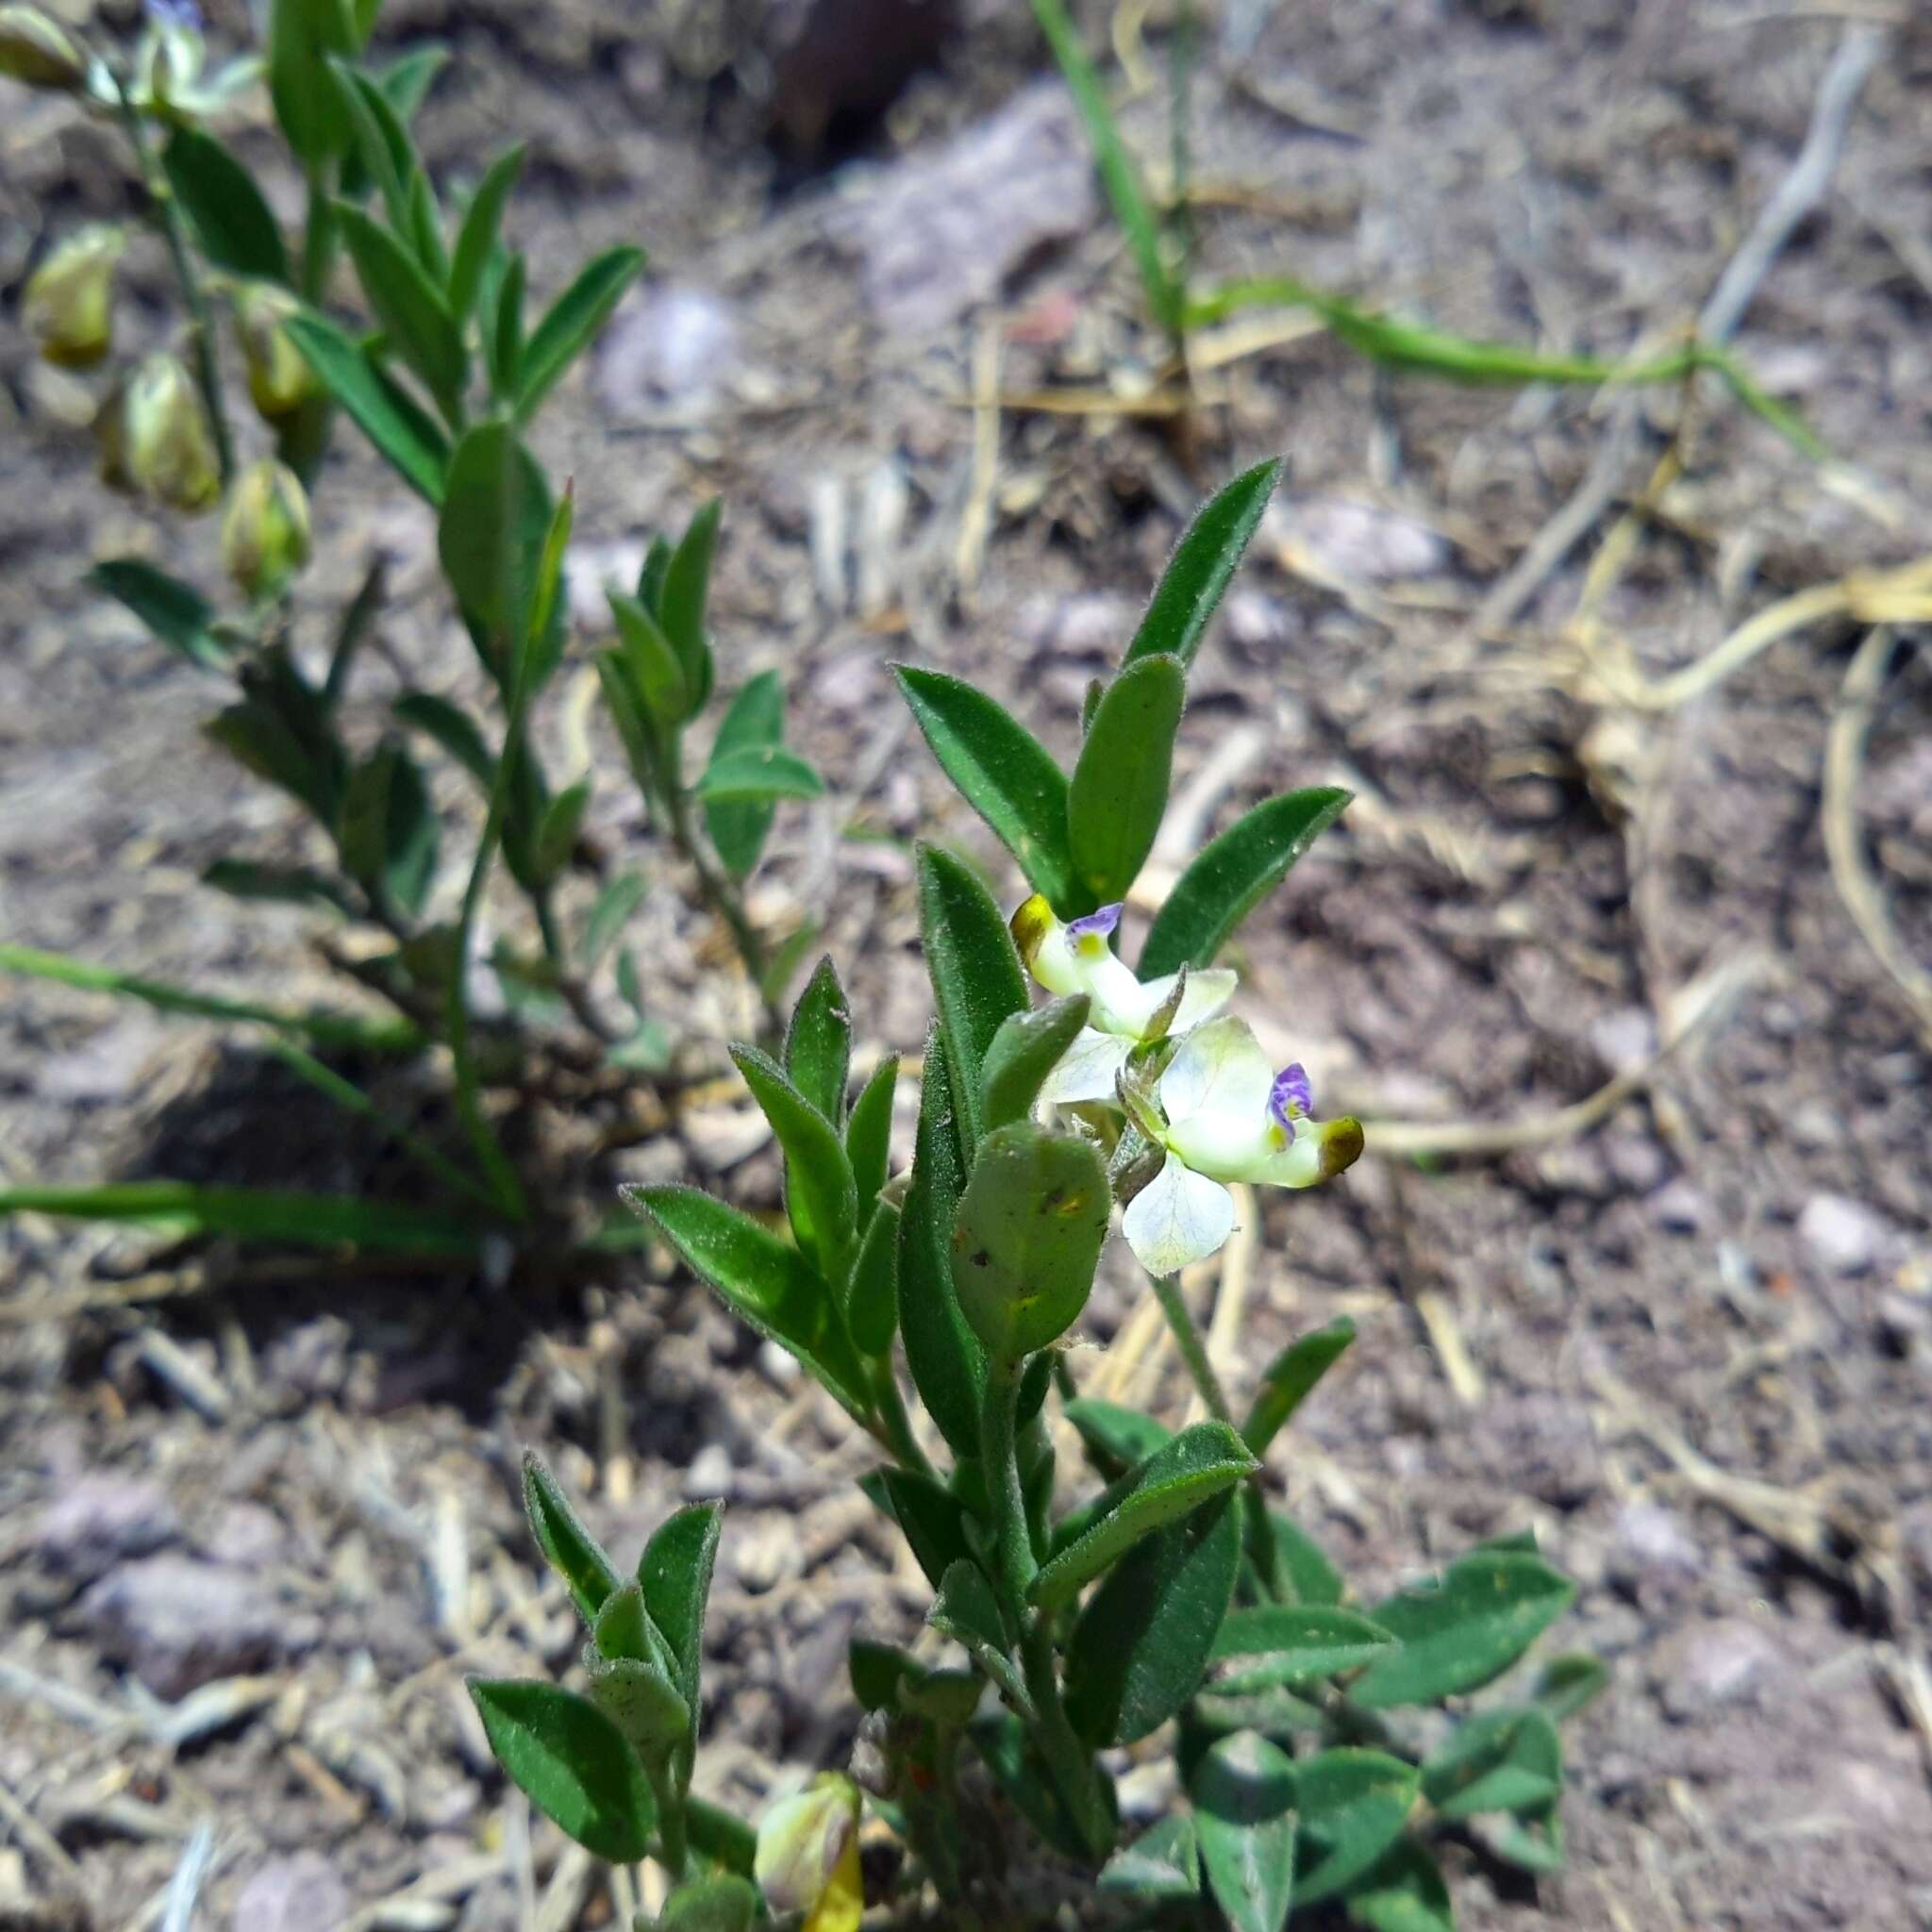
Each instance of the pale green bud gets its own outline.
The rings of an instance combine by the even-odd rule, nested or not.
[[[253,599],[272,597],[307,563],[310,550],[310,525],[306,494],[295,474],[275,458],[262,458],[244,468],[232,489],[223,524],[221,544],[224,564],[233,581]]]
[[[88,56],[58,24],[37,8],[24,5],[0,6],[0,75],[41,90],[78,92],[86,84],[89,69]]]
[[[237,289],[233,300],[236,330],[246,368],[249,391],[257,410],[265,419],[274,423],[296,411],[321,389],[312,372],[289,337],[284,325],[300,308],[290,292],[269,283],[248,283]]]
[[[803,1932],[857,1932],[864,1907],[858,1842],[861,1798],[857,1787],[841,1774],[824,1773],[800,1792],[771,1807],[758,1824],[754,1876],[774,1914],[805,1913]]]
[[[187,371],[174,356],[159,352],[143,359],[126,387],[121,435],[126,474],[136,487],[174,508],[190,512],[208,508],[221,493],[218,459],[204,403]]]
[[[22,322],[46,360],[69,368],[91,367],[104,358],[111,342],[113,278],[116,265],[125,244],[122,230],[109,225],[91,224],[76,230],[49,253],[26,282],[22,303]]]

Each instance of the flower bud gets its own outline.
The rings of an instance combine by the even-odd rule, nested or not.
[[[247,283],[237,289],[233,301],[236,330],[246,367],[249,391],[257,410],[265,419],[274,423],[297,411],[320,388],[310,368],[291,341],[283,325],[300,308],[293,295],[271,283]]]
[[[220,491],[218,460],[203,400],[182,364],[174,356],[160,352],[145,358],[127,384],[121,433],[126,473],[137,488],[185,512],[203,509],[214,502]]]
[[[838,1773],[823,1773],[806,1790],[771,1807],[758,1824],[754,1874],[774,1913],[805,1912],[804,1932],[857,1932],[864,1907],[858,1842],[861,1798],[856,1785]]]
[[[0,6],[0,75],[42,90],[74,92],[86,86],[89,69],[87,55],[58,24],[37,8],[23,5]]]
[[[261,458],[243,470],[233,488],[222,527],[221,545],[224,564],[233,581],[253,599],[273,597],[307,562],[310,547],[310,524],[306,495],[298,478],[286,465],[272,458]]]
[[[22,304],[22,325],[36,339],[42,358],[63,367],[88,367],[99,362],[109,349],[112,330],[112,289],[114,271],[125,242],[122,230],[108,225],[90,224],[76,230],[49,253],[26,282]]]

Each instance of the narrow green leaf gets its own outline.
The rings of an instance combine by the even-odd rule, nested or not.
[[[451,413],[466,384],[467,360],[458,328],[445,301],[423,267],[397,238],[350,203],[338,203],[336,216],[365,296],[394,349],[421,378],[446,415]]]
[[[642,874],[633,872],[617,874],[605,885],[590,910],[578,951],[578,967],[587,974],[596,970],[615,943],[644,896],[646,888]]]
[[[1602,1660],[1587,1653],[1570,1653],[1547,1659],[1540,1672],[1532,1699],[1553,1722],[1560,1724],[1582,1710],[1608,1688],[1609,1674]]]
[[[448,307],[447,288],[450,267],[441,231],[441,211],[427,173],[419,166],[408,184],[408,231],[417,258],[433,287],[442,293]],[[463,323],[451,311],[460,340]]]
[[[1575,1587],[1535,1556],[1509,1552],[1466,1557],[1450,1566],[1437,1586],[1408,1589],[1384,1601],[1372,1611],[1373,1620],[1395,1635],[1402,1648],[1371,1668],[1352,1689],[1351,1699],[1364,1708],[1377,1709],[1435,1700],[1479,1688],[1502,1674],[1573,1601]]]
[[[0,1216],[25,1211],[72,1218],[138,1225],[178,1239],[225,1234],[245,1240],[328,1248],[353,1247],[377,1253],[473,1256],[488,1233],[471,1218],[459,1218],[366,1198],[146,1179],[91,1187],[27,1187],[0,1190]]]
[[[329,62],[350,117],[355,136],[355,157],[360,161],[363,174],[379,188],[391,228],[399,240],[409,237],[409,189],[412,178],[421,174],[421,162],[406,125],[376,82],[346,61],[336,59]]]
[[[745,1216],[693,1188],[669,1186],[625,1189],[624,1197],[658,1227],[683,1260],[749,1325],[786,1348],[859,1421],[866,1421],[871,1408],[862,1367],[829,1290],[800,1255]]]
[[[1083,899],[1070,850],[1067,780],[1048,752],[995,701],[966,682],[937,672],[901,665],[893,667],[900,688],[931,750],[953,783],[1009,851],[1035,890],[1044,894],[1062,916],[1091,909]]]
[[[376,71],[376,84],[405,127],[413,122],[436,80],[450,59],[449,49],[439,42],[423,42],[410,48]],[[367,15],[358,37],[365,42],[381,0],[356,0],[359,9]]]
[[[863,1712],[896,1709],[899,1686],[907,1677],[917,1674],[921,1668],[908,1653],[891,1645],[856,1638],[848,1645],[848,1672],[855,1699]]]
[[[669,1765],[688,1743],[691,1727],[691,1712],[668,1674],[656,1663],[625,1657],[610,1658],[592,1656],[586,1658],[586,1674],[592,1702],[607,1715],[646,1765],[656,1768]]]
[[[525,258],[520,251],[509,255],[491,290],[486,291],[483,344],[492,395],[500,403],[512,403],[517,393],[525,353],[523,314],[526,276]]]
[[[785,695],[777,672],[769,670],[750,679],[737,694],[722,721],[712,749],[712,760],[783,744]],[[775,813],[775,800],[758,799],[734,802],[710,800],[704,807],[708,831],[721,860],[733,877],[743,879],[753,871],[763,849]]]
[[[1282,1932],[1293,1900],[1297,1828],[1294,1765],[1285,1753],[1267,1739],[1248,1729],[1220,1740],[1203,1756],[1189,1783],[1210,1891],[1233,1932]]]
[[[1127,1845],[1113,1853],[1094,1882],[1099,1891],[1147,1900],[1191,1899],[1199,1894],[1202,1875],[1197,1830],[1193,1818],[1186,1812],[1174,1812],[1158,1820]]]
[[[723,1506],[715,1501],[686,1506],[665,1520],[649,1539],[638,1563],[637,1575],[651,1620],[670,1646],[676,1667],[674,1680],[691,1718],[693,1737],[701,1702],[703,1628],[722,1524]],[[690,1741],[679,1761],[679,1783],[689,1782],[691,1757]]]
[[[454,319],[460,328],[476,308],[487,267],[496,248],[505,207],[523,167],[527,149],[520,142],[497,156],[484,174],[467,206],[458,236],[448,283],[448,302]]]
[[[763,1913],[762,1895],[747,1878],[726,1872],[694,1879],[678,1886],[666,1900],[653,1932],[749,1932]]]
[[[866,1356],[879,1357],[888,1355],[898,1325],[898,1247],[900,1237],[900,1211],[889,1203],[880,1203],[869,1221],[854,1265],[846,1303],[847,1322],[856,1346]]]
[[[1531,1706],[1484,1711],[1459,1724],[1445,1742],[1424,1761],[1421,1770],[1423,1793],[1444,1820],[1457,1821],[1486,1812],[1532,1810],[1559,1797],[1563,1780],[1562,1750],[1554,1723],[1545,1712]]]
[[[1140,1411],[1096,1398],[1081,1398],[1064,1405],[1064,1412],[1098,1468],[1110,1480],[1148,1457],[1172,1438],[1168,1427]]]
[[[516,415],[519,421],[527,421],[558,381],[589,344],[645,263],[643,251],[628,246],[612,248],[592,258],[545,313],[518,358]]]
[[[1070,1601],[1085,1585],[1107,1571],[1146,1536],[1180,1520],[1243,1480],[1257,1466],[1232,1428],[1212,1420],[1192,1425],[1161,1446],[1109,1490],[1107,1502],[1089,1528],[1041,1570],[1027,1593],[1032,1604],[1049,1611]]]
[[[1176,883],[1153,923],[1141,955],[1138,971],[1142,979],[1159,976],[1186,965],[1197,969],[1210,966],[1230,936],[1347,804],[1352,794],[1335,788],[1313,788],[1274,797],[1253,809],[1199,853]]]
[[[936,1631],[965,1647],[990,1677],[1023,1707],[1026,1697],[1010,1656],[1011,1645],[992,1587],[976,1562],[962,1558],[950,1563],[940,1580],[938,1595],[926,1620]]]
[[[667,738],[693,711],[692,696],[675,651],[655,618],[639,600],[607,587],[607,600],[621,641],[615,658],[642,720],[658,738]]]
[[[424,733],[475,779],[487,794],[495,783],[497,759],[474,720],[451,702],[429,692],[412,691],[396,697],[391,713],[401,722]]]
[[[1087,994],[1051,1000],[1041,1008],[1009,1015],[995,1031],[982,1065],[983,1118],[989,1131],[1029,1117],[1042,1084],[1086,1023],[1091,1005]]]
[[[440,825],[420,771],[399,745],[384,741],[352,774],[343,807],[341,847],[344,868],[372,891],[380,902],[411,918],[420,913],[434,874],[440,841]]]
[[[106,560],[90,570],[86,582],[115,599],[142,622],[156,639],[204,669],[224,672],[230,668],[233,654],[211,632],[216,610],[194,589],[139,558],[124,558]]]
[[[1336,1607],[1268,1604],[1232,1610],[1220,1630],[1211,1657],[1218,1668],[1211,1681],[1217,1695],[1242,1696],[1278,1685],[1293,1687],[1358,1668],[1385,1654],[1394,1638],[1364,1616]]]
[[[611,1863],[634,1863],[649,1850],[657,1810],[641,1763],[609,1718],[589,1701],[546,1683],[472,1679],[468,1686],[494,1754],[512,1781],[572,1839]]]
[[[707,637],[706,615],[709,583],[723,503],[715,497],[695,510],[681,539],[666,561],[656,602],[657,614],[679,658],[689,687],[694,694],[693,709],[701,708],[708,698],[715,675],[712,655]]]
[[[561,876],[575,851],[585,812],[591,800],[591,782],[587,776],[556,795],[546,807],[536,834],[535,871],[540,882],[550,883]]]
[[[732,1057],[771,1125],[785,1156],[787,1210],[800,1249],[828,1284],[844,1280],[858,1226],[856,1184],[837,1128],[789,1080],[783,1068],[758,1048],[742,1045],[731,1049]]]
[[[1280,1352],[1263,1373],[1241,1431],[1249,1448],[1258,1457],[1264,1457],[1274,1439],[1322,1378],[1356,1339],[1354,1320],[1344,1317],[1296,1341]]]
[[[1345,1589],[1341,1572],[1310,1536],[1291,1519],[1279,1512],[1270,1511],[1269,1522],[1276,1560],[1291,1583],[1297,1602],[1304,1605],[1340,1605]]]
[[[1487,1819],[1473,1833],[1494,1857],[1534,1874],[1560,1872],[1564,1863],[1564,1839],[1557,1801],[1553,1798],[1539,1806],[1515,1813]]]
[[[622,1580],[607,1554],[585,1527],[544,1462],[534,1451],[525,1451],[522,1466],[524,1504],[536,1541],[546,1560],[565,1583],[586,1624],[593,1623]]]
[[[304,161],[314,165],[342,152],[350,143],[352,130],[347,106],[327,57],[355,54],[359,40],[347,0],[271,0],[267,42],[268,80],[275,115],[291,150]]]
[[[1153,654],[1174,654],[1185,668],[1191,667],[1206,630],[1247,549],[1284,468],[1282,458],[1257,464],[1228,484],[1202,508],[1182,537],[1161,578],[1124,659],[1127,664]]]
[[[212,266],[242,277],[288,284],[290,267],[280,228],[250,174],[217,139],[194,127],[181,124],[171,132],[161,161],[172,192],[190,218],[205,255]]]
[[[897,1056],[888,1056],[872,1074],[853,1106],[844,1129],[845,1145],[854,1174],[861,1224],[867,1220],[889,1175],[891,1133],[899,1066]]]
[[[971,1155],[985,1129],[981,1080],[984,1058],[1002,1022],[1029,1006],[1026,978],[1004,918],[984,885],[959,859],[935,847],[922,844],[917,857],[923,941],[950,1079],[954,1080],[961,1152]]]
[[[355,596],[343,609],[336,626],[335,640],[323,690],[323,704],[325,709],[333,709],[344,696],[353,666],[371,633],[386,594],[386,572],[384,558],[379,552],[368,568]]]
[[[544,473],[507,424],[489,421],[471,429],[458,445],[450,460],[438,536],[439,557],[461,606],[497,651],[496,675],[508,685],[510,658],[529,633],[554,508]]]
[[[289,337],[334,399],[359,426],[400,477],[434,507],[441,507],[449,452],[446,437],[428,416],[379,371],[360,346],[327,318],[311,309],[290,318],[284,325]]]
[[[908,1471],[885,1466],[874,1477],[886,1497],[890,1512],[899,1525],[923,1570],[936,1589],[953,1564],[973,1561],[965,1508],[952,1493],[930,1479]]]
[[[1307,1905],[1334,1895],[1374,1867],[1401,1836],[1420,1790],[1418,1768],[1381,1751],[1353,1748],[1327,1750],[1295,1766],[1295,1799],[1302,1826],[1301,1865],[1294,1887],[1297,1902]]]
[[[222,859],[211,863],[202,874],[202,882],[235,898],[258,902],[298,904],[350,914],[355,907],[341,880],[313,868],[271,866],[244,860]]]
[[[691,1848],[725,1871],[749,1879],[754,1870],[756,1835],[752,1827],[724,1808],[693,1795],[685,1800],[687,1828]]]
[[[1374,1932],[1455,1932],[1455,1920],[1448,1888],[1432,1856],[1413,1840],[1404,1840],[1346,1892],[1346,1906],[1351,1919]]]
[[[836,1127],[843,1126],[845,1089],[849,1071],[851,1026],[850,1006],[829,955],[822,958],[790,1016],[783,1057],[786,1074],[803,1096]]]
[[[1185,702],[1185,674],[1180,658],[1164,654],[1135,658],[1105,690],[1088,730],[1070,785],[1068,803],[1072,857],[1083,885],[1097,903],[1109,904],[1124,900],[1153,848],[1167,804],[1174,741]]]
[[[782,798],[809,799],[824,794],[824,780],[808,760],[778,744],[759,746],[749,746],[713,757],[695,786],[695,796],[708,807],[723,803],[759,802]]]
[[[974,1723],[967,1733],[1004,1797],[1043,1840],[1062,1856],[1084,1867],[1092,1855],[1051,1773],[1033,1745],[1027,1727],[1012,1713],[1004,1711]],[[1103,1779],[1100,1790],[1110,1803],[1114,1797],[1111,1781]]]
[[[1231,1598],[1241,1558],[1241,1511],[1230,1491],[1145,1539],[1122,1560],[1084,1606],[1066,1649],[1068,1713],[1082,1736],[1094,1743],[1136,1741],[1176,1714],[1196,1691]]]

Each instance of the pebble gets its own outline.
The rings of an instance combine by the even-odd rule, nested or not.
[[[42,1512],[35,1538],[39,1554],[51,1567],[70,1576],[93,1580],[120,1560],[150,1554],[175,1539],[181,1527],[177,1511],[160,1485],[152,1479],[99,1470],[71,1480]]]
[[[1690,1722],[1713,1706],[1740,1701],[1775,1673],[1783,1657],[1777,1645],[1764,1630],[1745,1618],[1714,1619],[1682,1631],[1663,1646],[1654,1667],[1664,1711],[1676,1722]]]
[[[701,1448],[691,1461],[686,1473],[684,1486],[686,1496],[696,1499],[727,1495],[733,1487],[735,1473],[729,1452],[720,1443],[709,1443]]]
[[[1797,1221],[1797,1237],[1812,1261],[1826,1272],[1840,1275],[1855,1275],[1872,1269],[1890,1239],[1890,1229],[1883,1219],[1863,1204],[1842,1195],[1822,1191],[1808,1198]]]
[[[306,1851],[261,1865],[243,1884],[235,1898],[230,1922],[234,1932],[333,1932],[350,1914],[350,1901],[345,1886],[331,1862],[319,1852]]]
[[[1619,1510],[1612,1527],[1607,1572],[1610,1579],[1640,1602],[1677,1595],[1683,1587],[1704,1572],[1706,1556],[1677,1513],[1655,1502],[1632,1501]]]
[[[1312,495],[1296,501],[1278,500],[1266,516],[1262,528],[1263,541],[1291,563],[1299,561],[1332,581],[1354,585],[1394,581],[1436,575],[1449,566],[1451,546],[1432,526],[1403,513],[1349,498]]]
[[[1649,1212],[1655,1223],[1666,1232],[1692,1236],[1702,1231],[1707,1224],[1709,1213],[1707,1199],[1700,1189],[1686,1177],[1678,1175],[1655,1191],[1648,1199]]]
[[[688,284],[673,284],[659,288],[611,324],[599,346],[595,375],[595,392],[604,408],[619,419],[647,414],[673,405],[697,411],[713,401],[741,357],[741,329],[735,308],[717,293]]]

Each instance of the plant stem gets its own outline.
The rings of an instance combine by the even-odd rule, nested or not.
[[[323,298],[334,258],[337,229],[330,199],[330,188],[322,163],[310,163],[307,171],[308,207],[300,276],[300,291],[306,302],[316,303]]]
[[[1036,1620],[1021,1643],[1024,1679],[1038,1716],[1033,1735],[1095,1863],[1104,1861],[1114,1847],[1115,1828],[1092,1756],[1075,1734],[1062,1704],[1052,1642],[1044,1625]]]
[[[688,1862],[688,1839],[683,1801],[671,1772],[668,1760],[655,1756],[645,1756],[645,1771],[658,1803],[658,1859],[664,1865],[674,1885],[684,1880]]]
[[[1025,1618],[1027,1591],[1037,1572],[1018,1464],[1015,1424],[1019,1380],[1014,1365],[995,1360],[989,1365],[981,1419],[982,1467],[994,1518],[996,1578],[1015,1627],[1021,1627]]]
[[[665,788],[668,823],[675,847],[695,871],[703,895],[726,924],[743,964],[758,993],[766,1031],[773,1039],[783,1038],[786,1019],[766,984],[771,962],[767,951],[750,920],[741,892],[734,881],[718,868],[699,839],[691,817],[689,800],[674,774],[668,774]]]
[[[938,1480],[933,1466],[914,1437],[890,1357],[878,1361],[873,1379],[877,1399],[880,1425],[885,1444],[903,1465],[920,1475]]]
[[[221,483],[225,493],[233,477],[235,463],[216,352],[212,317],[196,268],[179,208],[171,187],[154,157],[141,115],[129,98],[118,71],[110,70],[118,105],[118,115],[128,137],[153,219],[165,242],[183,303],[189,312],[194,343],[195,374],[215,448]]]

